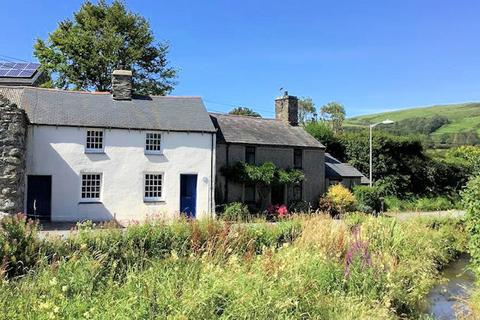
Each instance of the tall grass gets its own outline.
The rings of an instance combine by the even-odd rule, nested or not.
[[[49,260],[35,265],[22,277],[13,279],[5,278],[0,284],[0,309],[5,319],[77,319],[82,318],[105,319],[147,319],[151,318],[182,319],[394,319],[401,315],[416,316],[416,306],[437,279],[439,268],[463,250],[465,239],[462,225],[458,221],[431,219],[400,222],[386,218],[374,218],[366,216],[352,217],[343,222],[321,216],[302,217],[276,224],[233,225],[215,221],[197,222],[178,222],[168,225],[153,222],[128,228],[126,232],[118,230],[98,231],[84,230],[66,240],[46,240],[42,245],[48,248]]]

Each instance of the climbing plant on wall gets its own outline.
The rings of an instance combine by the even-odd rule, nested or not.
[[[301,183],[305,178],[303,171],[298,169],[284,169],[278,168],[271,162],[266,162],[260,165],[247,164],[242,162],[238,162],[231,166],[222,168],[222,174],[233,181],[240,183],[249,183],[267,186],[274,184],[278,184],[293,185]]]

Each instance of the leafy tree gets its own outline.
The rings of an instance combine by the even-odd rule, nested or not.
[[[334,133],[331,128],[327,126],[324,122],[307,122],[304,127],[307,132],[324,145],[326,146],[326,151],[332,154],[332,155],[342,161],[345,157],[344,153],[344,149],[338,137]]]
[[[465,183],[467,179],[467,173],[464,167],[456,163],[431,159],[425,155],[421,141],[410,137],[400,137],[378,131],[373,137],[373,177],[377,185],[384,194],[404,196],[409,193],[420,194],[431,194],[446,193],[459,190]],[[369,141],[367,133],[348,133],[340,136],[340,142],[344,148],[345,156],[349,163],[366,175],[369,173]]]
[[[228,113],[231,114],[236,115],[240,115],[256,117],[261,117],[261,115],[253,110],[253,109],[246,107],[235,107]]]
[[[302,97],[298,102],[298,111],[299,123],[305,123],[310,120],[314,119],[315,121],[316,114],[316,110],[315,105],[313,101],[310,97]]]
[[[456,148],[450,149],[446,154],[446,161],[453,163],[457,163],[462,164],[468,169],[469,173],[473,176],[480,175],[480,147],[476,146],[461,146]]]
[[[49,85],[60,88],[69,89],[106,91],[111,89],[111,74],[114,69],[123,68],[133,70],[133,91],[138,94],[154,94],[163,95],[171,92],[175,84],[176,70],[168,65],[167,55],[169,47],[167,43],[155,43],[154,36],[149,24],[143,17],[127,10],[123,2],[116,0],[110,5],[104,0],[100,0],[97,5],[87,0],[74,15],[72,20],[68,19],[61,22],[56,30],[49,34],[48,40],[37,39],[34,48],[34,53],[42,65],[43,70],[52,78]]]
[[[343,123],[345,119],[345,110],[343,105],[337,102],[329,102],[321,107],[320,111],[322,119],[331,123],[332,130],[336,133],[342,132]]]

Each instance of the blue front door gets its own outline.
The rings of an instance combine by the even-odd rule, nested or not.
[[[191,218],[195,217],[196,213],[197,176],[193,174],[183,174],[179,176],[181,181],[180,190],[180,212],[186,214],[186,216]]]

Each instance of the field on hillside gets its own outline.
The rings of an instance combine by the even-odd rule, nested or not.
[[[396,132],[402,134],[424,134],[428,136],[437,144],[448,144],[452,145],[467,144],[480,144],[480,103],[465,103],[463,104],[456,104],[414,108],[368,115],[359,116],[347,119],[345,124],[347,128],[359,128],[362,126],[388,119],[396,121],[396,125],[383,127],[384,130]]]
[[[278,223],[231,224],[219,221],[181,221],[168,224],[153,221],[143,225],[132,226],[124,231],[116,229],[96,230],[84,227],[66,240],[35,237],[35,227],[30,224],[25,227],[17,221],[4,221],[0,227],[0,298],[0,308],[5,319],[243,319],[402,319],[420,317],[418,306],[440,276],[439,269],[464,250],[466,238],[461,221],[429,218],[405,221],[354,214],[341,221],[321,215],[295,217]]]

